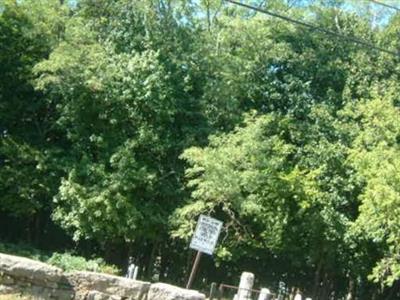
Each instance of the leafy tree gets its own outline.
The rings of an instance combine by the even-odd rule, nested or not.
[[[65,18],[67,14],[67,8],[60,5],[59,1],[48,0],[44,1],[4,1],[0,15],[0,166],[0,203],[0,211],[13,215],[28,218],[28,225],[34,219],[39,222],[38,215],[48,210],[58,182],[57,168],[52,164],[51,153],[54,153],[57,142],[57,134],[52,130],[54,105],[44,99],[40,93],[35,91],[32,82],[34,76],[32,69],[37,62],[47,57],[62,35]]]
[[[357,120],[360,132],[354,141],[351,158],[365,187],[360,195],[360,215],[354,224],[355,230],[364,232],[363,236],[372,240],[379,245],[383,246],[384,256],[375,269],[372,277],[391,287],[399,278],[398,268],[398,236],[397,225],[399,221],[397,211],[399,196],[398,160],[399,154],[399,109],[394,105],[394,101],[397,97],[397,88],[392,88],[383,96],[376,92],[373,100],[361,102],[351,116]]]
[[[168,247],[162,245],[168,241],[168,216],[177,207],[185,193],[182,188],[183,163],[177,158],[186,146],[204,142],[207,133],[206,124],[195,98],[201,87],[201,75],[196,67],[196,51],[190,43],[194,38],[190,36],[191,28],[185,28],[171,8],[159,6],[151,2],[139,3],[128,1],[119,1],[114,3],[88,2],[81,3],[81,9],[66,25],[65,38],[48,58],[36,66],[35,71],[38,76],[37,87],[50,99],[57,99],[57,128],[64,133],[67,143],[63,154],[68,161],[65,170],[68,175],[63,178],[56,199],[56,207],[53,214],[54,219],[77,240],[93,239],[110,251],[110,245],[120,243],[127,245],[139,254],[148,266],[146,272],[150,274],[156,254]]]

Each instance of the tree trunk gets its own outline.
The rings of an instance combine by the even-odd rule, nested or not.
[[[189,250],[188,252],[186,264],[186,268],[185,275],[182,281],[183,284],[187,279],[188,277],[189,279],[189,275],[191,271],[192,265],[193,260],[194,262],[194,256],[195,252],[193,250]]]
[[[400,285],[400,281],[397,281],[391,289],[388,295],[385,299],[386,300],[390,300],[399,299],[396,297],[396,293],[399,291]]]
[[[323,264],[323,260],[322,255],[321,257],[318,264],[316,272],[315,271],[314,284],[312,294],[313,295],[312,298],[318,300],[318,296],[319,292],[321,277],[321,272]]]
[[[322,289],[320,297],[321,300],[328,300],[328,299],[330,292],[330,285],[329,276],[327,272],[325,272],[323,280]]]
[[[351,277],[349,280],[349,282],[348,293],[346,299],[347,300],[354,300],[354,281]]]
[[[40,239],[42,230],[41,229],[41,217],[39,212],[35,214],[34,219],[34,245],[38,247],[40,247]]]
[[[290,300],[294,300],[296,293],[296,287],[292,287],[291,292],[289,298]]]
[[[160,281],[164,281],[166,276],[168,261],[168,249],[166,245],[165,244],[161,251],[161,257],[159,275],[159,279]]]
[[[160,242],[156,241],[152,244],[152,247],[150,255],[146,268],[146,277],[147,279],[151,279],[153,272],[154,267],[155,257],[158,252],[158,247],[159,243]]]

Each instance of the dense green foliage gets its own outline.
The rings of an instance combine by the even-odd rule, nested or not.
[[[141,276],[182,284],[194,254],[187,246],[199,214],[207,214],[223,220],[224,226],[215,256],[204,259],[200,271],[204,287],[212,281],[235,282],[243,269],[254,272],[262,285],[276,288],[279,280],[317,299],[327,299],[334,291],[335,299],[396,299],[400,286],[400,172],[400,122],[399,57],[231,5],[219,0],[195,1],[173,0],[82,0],[73,2],[54,0],[0,0],[0,238],[12,241],[25,241],[53,251],[68,247],[85,256],[100,255],[110,262],[125,267],[128,256],[133,255],[141,267]],[[399,50],[400,15],[352,1],[295,1],[276,0],[250,2],[347,36],[354,36],[391,51]],[[116,271],[101,261],[86,261],[82,258],[56,254],[46,260],[65,269],[78,268]]]

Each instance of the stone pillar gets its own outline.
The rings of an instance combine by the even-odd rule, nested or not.
[[[262,288],[259,295],[258,300],[271,300],[273,295],[271,294],[270,290],[266,288]]]
[[[252,273],[247,272],[243,272],[241,276],[240,281],[237,297],[238,300],[251,300],[251,289],[253,288],[254,280],[254,274]]]

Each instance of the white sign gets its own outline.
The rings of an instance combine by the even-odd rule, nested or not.
[[[194,249],[207,254],[212,255],[214,251],[220,232],[223,223],[220,221],[210,217],[202,215],[200,215],[195,231],[190,244],[190,248]]]

